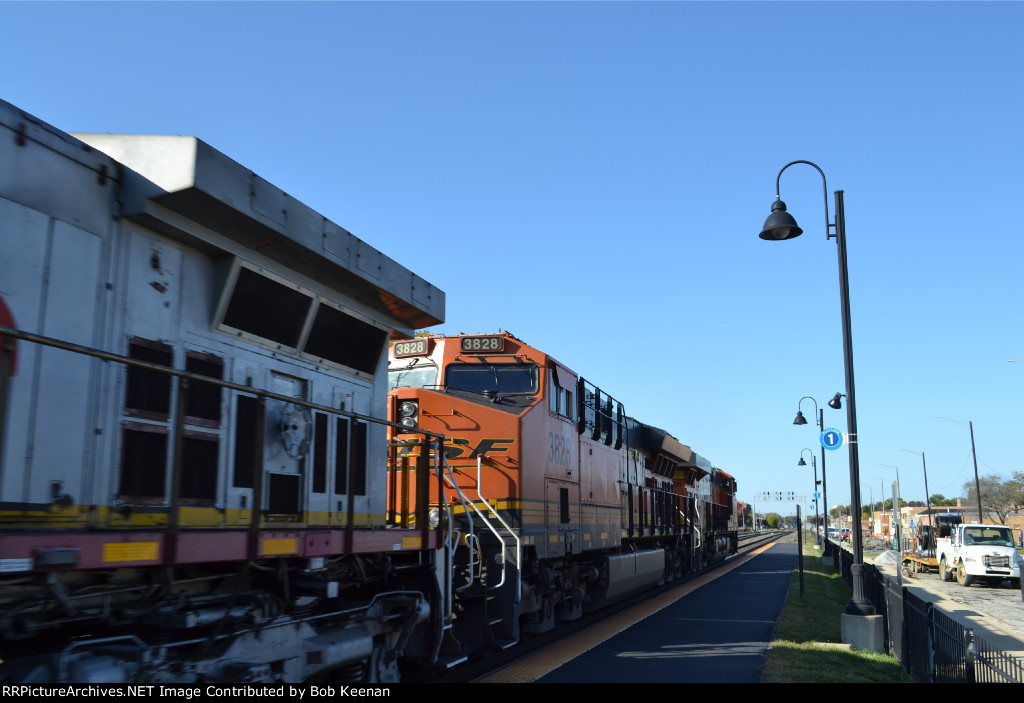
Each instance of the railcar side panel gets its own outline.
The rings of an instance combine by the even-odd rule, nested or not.
[[[385,516],[387,339],[442,320],[444,293],[194,137],[68,135],[0,100],[0,300],[4,311],[0,373],[0,677],[7,681],[299,681],[315,676],[350,682],[396,680],[399,656],[434,663],[451,604],[442,594],[448,554],[437,530],[389,525]]]

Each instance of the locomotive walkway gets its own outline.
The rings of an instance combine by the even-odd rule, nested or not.
[[[483,682],[507,683],[522,682],[555,683],[758,683],[765,654],[773,638],[773,634],[797,561],[796,543],[775,543],[739,560],[739,565],[700,576],[662,596],[623,613],[487,677]]]

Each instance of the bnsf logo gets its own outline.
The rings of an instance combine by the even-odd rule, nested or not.
[[[464,459],[475,459],[479,456],[484,456],[490,453],[507,453],[516,440],[503,438],[481,439],[478,444],[470,449],[470,440],[462,438],[454,438],[444,444],[444,452],[447,460]],[[402,447],[398,453],[398,457],[411,456],[416,456],[420,454],[419,447]]]

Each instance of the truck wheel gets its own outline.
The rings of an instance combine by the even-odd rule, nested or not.
[[[1010,579],[1010,581],[1012,588],[1020,589],[1021,583],[1021,582],[1020,578],[1014,578]]]
[[[952,580],[952,576],[948,568],[947,563],[945,557],[940,560],[939,569],[939,576],[942,581],[947,582]]]
[[[972,585],[975,577],[967,574],[963,562],[959,562],[956,573],[956,579],[959,585],[964,587],[968,587]]]

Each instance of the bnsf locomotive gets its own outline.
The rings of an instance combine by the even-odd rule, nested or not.
[[[551,358],[507,335],[418,338],[413,331],[444,321],[443,292],[208,145],[191,137],[69,135],[0,100],[0,579],[0,680],[8,682],[386,682],[461,662],[723,557],[736,549],[734,481],[662,430],[631,420],[616,401]]]
[[[737,551],[735,481],[663,430],[628,417],[618,401],[553,358],[507,333],[486,335],[422,336],[393,344],[390,354],[389,409],[397,462],[390,473],[392,490],[413,480],[415,462],[437,450],[400,428],[418,428],[446,437],[439,457],[445,481],[439,495],[427,506],[404,506],[395,519],[409,525],[425,512],[431,524],[445,528],[454,547],[454,624],[450,635],[467,652],[514,644],[523,634],[544,632],[612,601],[700,569]]]

